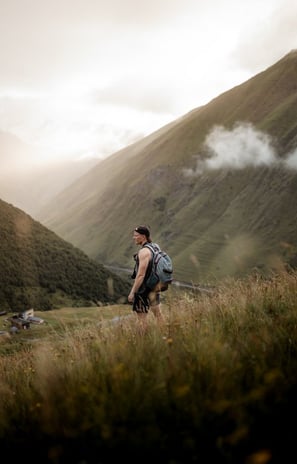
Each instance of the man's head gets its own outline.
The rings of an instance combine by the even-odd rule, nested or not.
[[[140,243],[143,241],[150,242],[152,241],[150,237],[150,231],[148,227],[144,225],[138,225],[134,230],[133,234],[133,238],[134,238],[136,243]]]

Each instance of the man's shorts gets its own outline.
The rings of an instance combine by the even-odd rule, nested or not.
[[[148,288],[143,289],[145,290],[141,290],[136,293],[135,294],[133,305],[133,311],[137,312],[138,313],[147,313],[150,307],[150,306],[154,306],[160,304],[160,292],[153,291]]]

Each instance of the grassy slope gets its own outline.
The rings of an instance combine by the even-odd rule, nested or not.
[[[121,298],[125,300],[129,288],[126,281],[108,270],[103,265],[92,260],[84,253],[36,221],[19,209],[0,200],[0,230],[1,234],[0,251],[1,256],[0,279],[0,305],[6,309],[10,307],[19,311],[30,307],[48,309],[67,304],[77,305],[82,303],[89,304],[116,302]]]
[[[297,276],[293,273],[285,273],[268,280],[251,277],[243,281],[230,279],[216,289],[214,295],[187,295],[169,300],[164,316],[166,324],[157,324],[151,313],[145,330],[136,317],[126,318],[115,324],[100,325],[88,324],[93,315],[87,307],[78,311],[67,308],[48,314],[48,324],[30,329],[14,335],[0,344],[1,391],[0,412],[0,432],[1,452],[15,462],[22,461],[24,456],[30,456],[30,463],[65,464],[83,463],[87,464],[116,462],[119,454],[124,462],[149,464],[156,462],[168,463],[267,464],[280,464],[294,462],[296,435],[293,425],[296,416],[297,362],[296,326],[297,322],[296,300]],[[93,322],[101,322],[100,316],[108,308],[97,311]],[[30,332],[36,336],[28,340]]]

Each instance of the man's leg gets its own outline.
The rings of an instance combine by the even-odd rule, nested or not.
[[[148,296],[146,292],[142,292],[140,293],[136,293],[135,296],[133,306],[133,311],[136,312],[138,319],[140,323],[141,332],[145,332],[147,327],[147,319],[149,307],[150,303],[149,304]]]
[[[155,291],[153,291],[149,293],[149,298],[151,310],[155,317],[161,321],[163,321],[163,317],[161,309],[160,297],[160,293]]]

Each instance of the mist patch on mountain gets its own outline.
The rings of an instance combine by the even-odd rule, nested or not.
[[[293,151],[287,154],[284,159],[279,157],[273,145],[272,137],[265,133],[258,130],[250,123],[237,123],[231,130],[227,129],[222,126],[215,126],[206,137],[203,146],[204,151],[207,153],[207,158],[201,159],[200,155],[195,169],[184,169],[184,175],[191,176],[199,175],[208,170],[225,169],[231,169],[238,170],[252,166],[256,167],[263,166],[281,166],[292,169],[297,169],[297,148]]]

